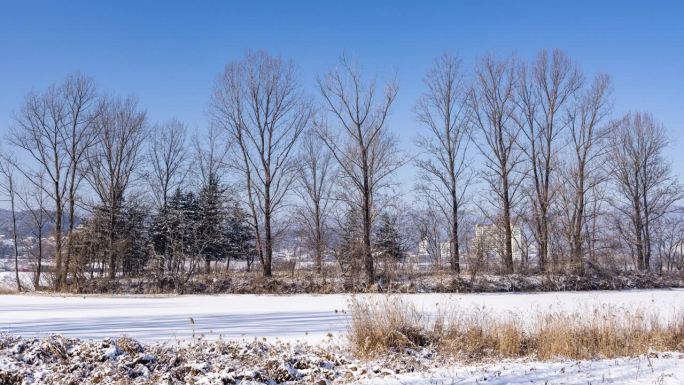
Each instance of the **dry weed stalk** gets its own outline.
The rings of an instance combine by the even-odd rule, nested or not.
[[[676,312],[674,316],[666,319],[640,309],[633,310],[615,307],[604,306],[587,311],[541,313],[531,316],[524,322],[514,315],[496,316],[480,310],[438,309],[436,313],[429,313],[417,308],[414,304],[396,296],[377,297],[353,297],[350,301],[351,319],[349,336],[352,349],[359,357],[374,357],[394,351],[424,347],[431,347],[443,355],[466,360],[529,357],[545,360],[561,357],[576,359],[609,358],[640,355],[653,351],[684,351],[684,312]]]

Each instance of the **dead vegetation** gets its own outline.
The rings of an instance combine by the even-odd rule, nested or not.
[[[0,335],[0,385],[97,384],[105,385],[148,384],[180,385],[185,384],[303,384],[328,385],[335,383],[352,383],[359,380],[427,369],[425,357],[405,355],[389,355],[373,362],[361,361],[348,358],[334,346],[321,347],[302,343],[268,342],[260,340],[244,341],[207,341],[199,338],[179,344],[169,343],[141,344],[129,338],[107,339],[100,341],[88,341],[52,336],[41,339]]]
[[[306,293],[321,294],[346,293],[461,293],[484,292],[529,292],[611,290],[684,287],[684,277],[679,274],[662,274],[634,271],[627,272],[593,271],[580,275],[565,274],[561,275],[516,274],[508,275],[481,275],[472,280],[466,273],[456,274],[444,271],[417,272],[398,270],[391,281],[381,281],[371,286],[360,280],[348,279],[333,271],[320,275],[312,271],[303,270],[293,271],[281,271],[275,270],[272,277],[266,278],[258,272],[235,272],[211,275],[198,275],[189,281],[179,290],[171,284],[165,284],[146,278],[94,279],[83,282],[79,288],[71,287],[72,291],[84,294],[161,294],[165,293],[188,294],[302,294]]]
[[[559,358],[588,359],[638,356],[654,351],[684,351],[684,313],[679,312],[669,320],[664,320],[655,314],[638,309],[628,309],[613,307],[596,308],[589,312],[557,312],[532,315],[524,322],[520,319],[510,316],[499,317],[483,311],[460,311],[456,309],[442,309],[431,315],[418,309],[412,303],[390,296],[374,299],[355,297],[350,301],[351,320],[349,333],[351,348],[355,354],[368,358],[378,357],[391,352],[414,350],[423,348],[432,349],[439,355],[460,360],[473,361],[507,358],[530,358],[544,360]]]
[[[15,294],[18,292],[15,290],[17,289],[13,290],[9,288],[0,286],[0,295],[4,295]]]

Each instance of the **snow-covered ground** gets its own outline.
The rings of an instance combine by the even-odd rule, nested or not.
[[[664,355],[660,357],[642,357],[618,359],[586,361],[532,362],[521,361],[443,368],[427,373],[403,374],[368,380],[359,382],[365,385],[445,385],[468,384],[509,385],[549,385],[553,384],[574,385],[609,384],[634,385],[644,385],[648,384],[667,385],[684,384],[684,360],[678,355]]]
[[[0,295],[0,331],[25,337],[42,336],[54,333],[85,339],[96,339],[126,335],[141,341],[157,341],[177,338],[182,339],[202,334],[209,338],[236,339],[262,337],[292,341],[299,340],[316,343],[329,338],[329,334],[342,339],[347,329],[347,311],[348,295],[241,295],[148,297],[4,295]],[[684,309],[684,289],[650,290],[546,293],[462,294],[413,294],[401,295],[404,300],[412,302],[427,312],[435,312],[439,309],[459,309],[517,317],[524,321],[535,313],[554,311],[576,311],[589,312],[598,307],[613,306],[633,310],[637,308],[656,313],[661,317],[670,317]]]
[[[298,340],[314,343],[329,341],[343,342],[347,327],[349,295],[294,295],[284,296],[262,295],[176,296],[46,296],[27,294],[23,295],[0,295],[0,332],[25,337],[44,336],[54,333],[87,340],[126,335],[144,342],[165,341],[203,335],[210,339],[220,338],[238,340],[265,337],[271,340],[293,341]],[[680,384],[684,383],[684,359],[678,354],[662,356],[586,361],[556,361],[552,362],[516,361],[437,368],[430,372],[392,375],[365,380],[365,384],[423,385],[470,384]],[[401,294],[402,299],[430,313],[442,309],[458,309],[519,318],[523,322],[534,314],[557,311],[573,311],[590,312],[594,309],[609,306],[631,310],[640,309],[666,319],[680,313],[684,306],[684,289],[591,292],[478,294]]]
[[[0,271],[0,291],[16,291],[17,288],[15,272],[13,271]],[[34,273],[29,271],[20,271],[19,275],[23,290],[33,290],[33,285]],[[41,284],[45,285],[49,284],[49,277],[45,274],[41,274]]]

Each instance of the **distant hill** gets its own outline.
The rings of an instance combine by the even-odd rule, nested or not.
[[[17,212],[17,234],[19,238],[23,238],[33,235],[33,225],[30,211],[24,210]],[[0,209],[0,234],[1,234],[8,238],[12,236],[12,214],[10,210],[4,209]],[[53,224],[49,223],[43,227],[43,232],[46,236],[51,233],[53,229]],[[63,218],[63,227],[67,230],[69,221],[68,219],[68,215],[65,214]],[[83,219],[76,216],[75,223],[77,226]]]

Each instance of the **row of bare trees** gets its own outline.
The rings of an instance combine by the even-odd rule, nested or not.
[[[173,195],[191,185],[228,193],[248,212],[257,255],[265,277],[273,274],[274,250],[291,236],[304,240],[319,274],[341,235],[343,218],[358,218],[358,252],[367,283],[377,280],[374,234],[379,216],[389,211],[411,213],[415,230],[435,245],[448,243],[448,265],[456,274],[466,267],[472,268],[474,224],[495,226],[501,235],[493,253],[503,273],[528,270],[582,272],[588,263],[597,264],[600,256],[629,256],[637,269],[653,268],[653,254],[665,257],[670,268],[681,242],[677,217],[682,191],[663,154],[668,142],[665,128],[648,113],[630,113],[622,117],[613,115],[610,77],[601,73],[589,79],[563,51],[541,51],[533,61],[490,55],[481,58],[472,70],[466,69],[459,57],[445,53],[436,59],[424,78],[424,91],[415,104],[417,152],[401,151],[388,123],[399,90],[395,79],[382,83],[344,56],[329,72],[317,77],[313,94],[306,93],[293,62],[262,52],[248,52],[244,59],[229,63],[217,79],[209,103],[210,126],[206,135],[189,139],[187,126],[176,118],[153,126],[135,99],[108,96],[97,89],[93,80],[76,74],[40,93],[30,92],[13,118],[7,140],[19,157],[4,156],[2,188],[14,208],[16,196],[29,210],[39,240],[48,221],[53,231],[55,284],[59,288],[78,278],[73,241],[78,217],[99,213],[98,226],[105,226],[106,257],[102,268],[112,280],[124,266],[116,247],[120,219],[127,208],[145,206],[151,213],[165,212]],[[397,170],[412,161],[418,172],[413,208],[407,211],[397,190]],[[147,268],[164,272],[163,257],[155,265]],[[433,246],[431,253],[442,255],[442,248]],[[673,234],[668,243],[658,234]],[[28,186],[20,194],[17,185]]]
[[[417,104],[416,114],[425,132],[417,142],[423,151],[416,164],[423,174],[417,189],[429,208],[440,214],[442,227],[449,229],[445,237],[450,243],[450,261],[453,271],[460,271],[460,225],[465,214],[475,212],[500,229],[502,241],[496,246],[504,273],[514,272],[514,248],[535,250],[538,271],[566,268],[581,273],[587,261],[596,263],[597,248],[611,247],[609,253],[618,254],[625,250],[615,250],[616,245],[626,246],[638,270],[651,268],[650,256],[655,250],[650,238],[654,235],[653,223],[679,210],[681,188],[663,154],[667,144],[666,130],[648,113],[631,113],[621,117],[612,116],[611,84],[608,75],[598,74],[589,80],[568,56],[559,50],[540,52],[534,61],[527,63],[515,57],[498,58],[492,55],[482,58],[470,75],[464,71],[459,58],[446,54],[439,57],[425,78],[426,92]],[[465,199],[470,188],[478,188],[481,199]],[[525,242],[524,234],[530,234],[534,242]],[[482,167],[471,167],[480,162]]]
[[[24,194],[18,194],[17,190],[8,194],[13,201],[15,196],[19,196],[31,217],[38,241],[38,272],[35,284],[39,284],[43,250],[43,231],[49,220],[52,224],[55,246],[54,254],[55,274],[55,284],[58,288],[66,284],[69,274],[73,272],[73,251],[72,238],[76,224],[76,212],[92,199],[85,200],[80,194],[83,190],[83,180],[87,181],[89,189],[113,218],[122,203],[136,164],[146,126],[145,113],[139,109],[133,99],[120,99],[103,96],[97,90],[92,79],[79,75],[71,75],[60,84],[52,85],[43,93],[32,92],[26,96],[23,105],[16,113],[7,139],[16,148],[22,151],[22,161],[6,155],[7,167],[22,175],[23,184],[29,186]],[[8,170],[6,180],[13,181]]]
[[[390,82],[379,95],[374,81],[365,82],[359,68],[344,58],[338,67],[317,80],[317,85],[322,101],[318,106],[302,92],[292,63],[262,52],[248,53],[244,60],[229,64],[216,85],[211,106],[213,124],[223,129],[235,147],[233,163],[252,215],[259,255],[265,277],[272,274],[273,239],[284,229],[274,226],[275,219],[288,202],[293,189],[298,192],[300,206],[297,213],[315,256],[316,268],[320,272],[327,242],[325,235],[332,199],[340,200],[360,211],[362,217],[363,262],[369,283],[375,278],[371,241],[372,228],[377,209],[378,195],[391,175],[402,163],[395,139],[387,127],[387,119],[398,89]],[[334,184],[333,175],[339,184]]]

